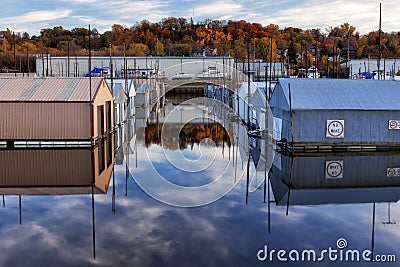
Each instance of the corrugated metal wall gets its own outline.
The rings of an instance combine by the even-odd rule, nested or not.
[[[312,142],[332,144],[333,143],[345,143],[349,144],[354,143],[374,144],[379,143],[400,143],[400,130],[388,130],[388,121],[392,119],[400,118],[400,111],[373,111],[351,110],[296,110],[293,115],[294,142],[303,143]],[[326,138],[327,126],[327,120],[337,120],[344,120],[344,138]]]
[[[70,150],[62,149],[64,150],[0,150],[0,168],[1,172],[0,179],[0,187],[9,187],[62,186],[74,186],[91,185],[93,178],[93,166],[91,163],[91,154],[93,153],[91,149],[84,150],[80,149]]]
[[[349,109],[342,108],[334,109],[312,109],[305,105],[304,110],[301,106],[293,110],[293,118],[294,142],[299,143],[336,144],[340,144],[344,143],[348,145],[360,143],[374,145],[380,145],[387,144],[396,145],[400,144],[400,130],[388,130],[388,124],[389,120],[399,120],[400,116],[400,110],[386,110],[382,108],[381,110]],[[289,142],[291,141],[290,110],[289,100],[283,89],[281,84],[278,84],[270,101],[270,104],[274,117],[282,119],[282,138],[286,138]],[[344,120],[344,138],[327,138],[327,120]]]
[[[198,74],[205,70],[210,66],[217,66],[220,72],[224,71],[223,65],[225,65],[225,72],[230,76],[232,76],[235,58],[229,57],[221,58],[223,57],[126,57],[127,67],[128,69],[139,68],[152,68],[156,67],[168,77],[172,77],[175,73],[180,72]],[[70,72],[68,76],[67,73],[68,57],[52,57],[48,59],[48,66],[53,66],[52,70],[48,69],[48,73],[58,77],[63,76],[75,77],[76,76],[84,77],[88,70],[88,57],[70,57]],[[92,57],[92,61],[91,64],[92,68],[99,67],[109,67],[110,57]],[[41,77],[46,75],[47,59],[45,58],[43,62],[41,59],[36,60],[36,65],[37,75]],[[124,63],[124,57],[112,57],[114,69],[118,74],[123,69]]]
[[[37,95],[39,97],[33,101],[30,96],[26,100],[17,98],[9,101],[0,102],[0,140],[89,140],[100,135],[97,130],[97,112],[93,113],[94,118],[90,117],[90,110],[91,106],[88,92],[89,84],[88,79],[73,80],[63,79],[49,79],[47,80],[40,79],[34,80],[33,84],[40,83],[47,81],[49,88]],[[113,110],[113,97],[105,81],[101,79],[93,79],[92,95],[96,93],[94,101],[94,110],[97,111],[97,106],[102,104],[105,108],[106,101],[111,101],[111,110]],[[45,93],[54,94],[54,90],[50,90],[53,83],[54,83],[59,92],[64,86],[57,87],[56,85],[68,84],[68,81],[74,81],[76,90],[71,91],[72,95],[68,95],[68,100],[49,100]],[[31,86],[33,89],[28,88],[29,93],[37,94],[32,90],[38,87]],[[111,114],[111,121],[107,123],[113,127],[113,117]],[[85,97],[86,94],[87,102],[82,102]],[[92,136],[91,126],[95,130]],[[24,88],[24,86],[16,86],[16,88]],[[106,121],[106,114],[104,114],[104,121]],[[13,90],[10,87],[8,93]]]
[[[387,168],[400,166],[400,155],[384,155],[358,156],[337,156],[329,155],[322,157],[293,157],[293,168],[291,169],[290,166],[292,160],[288,157],[282,157],[282,165],[284,170],[292,170],[292,176],[290,180],[288,172],[283,181],[292,184],[293,188],[338,188],[361,187],[374,187],[400,185],[400,179],[390,178],[387,177]],[[326,165],[326,161],[342,161],[343,171],[343,178],[333,179],[326,179],[325,169]]]
[[[277,205],[287,205],[290,197],[290,205],[309,205],[335,203],[361,203],[384,202],[396,202],[399,198],[399,190],[400,180],[395,177],[391,178],[387,177],[387,168],[399,167],[400,155],[386,154],[375,155],[353,156],[335,155],[299,157],[292,158],[282,155],[274,157],[274,163],[269,174],[271,179],[272,189]],[[342,171],[342,178],[326,178],[327,164],[332,161],[340,162]],[[289,194],[289,190],[288,183],[291,189]]]
[[[26,140],[30,139],[51,140],[63,139],[74,140],[87,140],[91,138],[90,127],[90,107],[89,103],[53,102],[4,102],[0,104],[0,139]]]

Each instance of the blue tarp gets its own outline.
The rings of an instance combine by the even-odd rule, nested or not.
[[[104,68],[95,68],[90,72],[93,74],[98,74],[102,73],[103,70],[104,72]],[[84,76],[89,77],[90,75],[90,73],[89,72]]]
[[[374,79],[374,77],[376,74],[374,71],[373,73],[367,72],[361,72],[363,73],[359,73],[365,77],[365,79]]]

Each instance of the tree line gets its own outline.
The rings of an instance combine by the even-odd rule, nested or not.
[[[295,68],[303,68],[317,64],[321,69],[328,68],[333,64],[336,57],[337,63],[341,60],[363,58],[376,58],[380,57],[391,58],[398,57],[400,53],[400,32],[385,33],[377,30],[361,36],[356,30],[356,27],[347,23],[324,30],[318,29],[303,29],[292,27],[280,29],[278,25],[271,24],[266,26],[256,23],[251,23],[244,20],[237,21],[207,20],[194,24],[192,18],[189,22],[183,18],[169,17],[155,23],[144,20],[130,27],[114,24],[110,30],[100,33],[94,27],[90,33],[92,56],[123,56],[193,56],[202,55],[205,48],[215,49],[220,56],[230,56],[242,61],[255,60],[282,62]],[[28,63],[26,55],[38,55],[61,56],[83,56],[88,55],[89,37],[89,29],[85,28],[64,29],[61,25],[51,28],[42,29],[38,36],[27,33],[14,33],[9,28],[0,32],[0,62],[2,69],[14,69]],[[26,68],[33,70],[35,64],[32,64]]]

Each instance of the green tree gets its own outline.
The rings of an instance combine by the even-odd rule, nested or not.
[[[288,49],[289,64],[297,65],[297,51],[296,47],[293,42],[294,41],[292,41],[289,46]]]

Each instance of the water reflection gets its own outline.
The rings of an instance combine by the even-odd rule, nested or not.
[[[157,126],[138,120],[127,121],[115,134],[119,136],[114,153],[116,158],[113,173],[108,174],[107,162],[111,159],[107,153],[109,147],[105,144],[93,150],[58,150],[50,157],[43,155],[32,157],[25,161],[21,157],[11,156],[10,152],[29,153],[24,151],[1,150],[0,178],[11,184],[2,186],[2,190],[20,190],[5,196],[5,207],[0,210],[0,232],[2,236],[0,266],[134,266],[366,266],[365,262],[278,262],[259,262],[256,253],[266,245],[271,249],[314,249],[319,251],[330,246],[335,248],[338,238],[345,238],[351,249],[372,249],[374,254],[397,253],[400,246],[398,187],[399,179],[392,175],[391,169],[400,167],[399,154],[328,155],[324,154],[305,157],[290,157],[275,155],[273,166],[268,176],[264,175],[271,160],[265,153],[265,140],[248,139],[246,128],[230,114],[216,106],[210,116],[217,118],[208,124],[209,129],[218,129],[220,136],[229,136],[228,141],[222,137],[214,140],[217,160],[230,170],[222,178],[233,187],[230,192],[216,202],[196,208],[177,208],[159,202],[145,193],[135,180],[140,173],[151,177],[148,155],[160,158],[161,141],[145,143],[156,138],[150,132],[157,136]],[[188,179],[188,172],[172,170],[161,158],[156,165],[158,172],[171,174],[172,181],[188,187],[198,186],[215,180],[215,168],[213,173],[204,172]],[[184,138],[191,135],[189,130],[182,135],[183,146],[179,147],[179,134],[174,147],[167,153],[180,154],[195,161],[201,141]],[[93,176],[99,169],[99,162],[104,165],[105,179],[93,184]],[[13,169],[14,174],[26,172],[23,179],[10,179],[11,171],[5,168]],[[32,182],[21,186],[22,181],[44,181],[36,187]],[[20,210],[23,216],[22,225],[17,225]],[[73,181],[83,176],[79,186]],[[182,197],[178,193],[169,197],[178,199]],[[385,263],[384,266],[397,266],[397,263]],[[90,182],[87,187],[83,181],[84,178]],[[377,263],[367,263],[372,266],[382,266]],[[190,128],[202,124],[188,124]],[[93,260],[93,250],[97,256]],[[208,108],[214,103],[207,103]],[[40,191],[43,195],[35,195]]]
[[[22,225],[23,210],[30,209],[32,205],[23,205],[23,200],[29,203],[36,196],[58,196],[91,195],[91,213],[93,257],[96,258],[95,225],[95,206],[94,195],[107,193],[112,172],[114,168],[114,147],[113,136],[109,135],[108,138],[99,141],[96,146],[89,148],[39,148],[33,149],[25,148],[0,150],[0,192],[3,198],[3,207],[5,208],[8,199],[18,195],[19,220],[19,224]],[[27,225],[31,224],[28,220]]]
[[[353,155],[343,154],[334,154],[310,155],[306,157],[292,157],[277,155],[270,172],[271,182],[275,200],[277,205],[307,205],[340,203],[362,203],[385,202],[397,202],[400,197],[400,179],[394,176],[389,173],[392,168],[400,165],[400,154],[374,153],[376,154],[366,153]]]
[[[296,225],[307,232],[312,233],[306,229],[313,229],[324,232],[315,235],[323,240],[332,241],[336,238],[331,233],[338,231],[337,240],[351,241],[352,249],[371,250],[370,260],[383,256],[397,254],[396,244],[399,244],[399,234],[396,222],[393,218],[393,205],[398,209],[394,209],[397,218],[399,214],[398,203],[400,196],[400,180],[394,171],[400,163],[400,153],[369,153],[327,154],[326,153],[302,156],[290,156],[277,154],[269,174],[271,188],[273,195],[268,197],[268,230],[270,237],[274,236],[274,228],[282,234],[282,221],[278,224],[277,220],[284,220],[290,225]],[[325,245],[309,236],[305,242],[309,243],[322,244],[313,248],[320,252]],[[270,245],[275,246],[279,244],[286,248],[298,248],[300,245],[289,246],[272,238]],[[345,261],[341,265],[364,266],[358,261],[349,263]],[[332,262],[325,262],[327,266],[336,265]],[[396,263],[384,263],[391,266]],[[284,210],[278,208],[284,205]],[[270,186],[267,190],[269,196]],[[396,240],[390,238],[396,236]]]
[[[149,124],[145,129],[145,146],[148,147],[152,144],[156,144],[161,145],[161,132],[164,131],[165,137],[164,147],[173,150],[178,150],[176,149],[184,150],[188,148],[192,149],[195,144],[199,145],[201,141],[208,139],[213,141],[217,147],[221,146],[222,147],[227,146],[229,150],[231,146],[231,142],[229,134],[223,126],[217,122],[200,123],[187,123],[183,125],[179,123],[163,124]],[[178,139],[174,135],[177,131],[179,132]]]
[[[136,141],[138,150],[135,158],[131,157],[129,162],[130,170],[135,180],[141,187],[145,191],[155,198],[161,200],[165,203],[180,206],[195,206],[207,204],[223,196],[228,192],[238,183],[239,179],[245,172],[244,168],[239,168],[233,164],[234,158],[243,162],[246,158],[247,143],[241,143],[243,154],[233,153],[239,144],[233,139],[241,138],[246,141],[247,131],[243,130],[243,124],[238,128],[227,108],[222,108],[218,105],[213,106],[213,102],[207,104],[208,99],[199,98],[188,101],[176,107],[170,103],[165,106],[166,112],[157,112],[158,117],[145,124],[138,123],[136,129],[137,136]],[[133,162],[137,158],[139,163],[137,167]],[[204,186],[211,187],[205,190]]]
[[[113,168],[114,162],[114,151],[112,139],[105,140],[92,149],[86,148],[82,148],[72,149],[68,148],[62,149],[26,149],[0,150],[0,167],[1,171],[0,180],[0,194],[11,195],[44,195],[53,194],[57,195],[80,194],[90,194],[93,186],[95,193],[107,193],[109,182]]]

